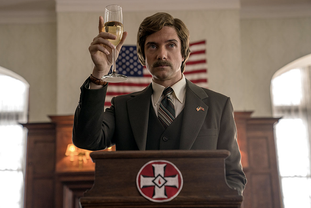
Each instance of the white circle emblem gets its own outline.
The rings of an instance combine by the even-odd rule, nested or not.
[[[154,160],[156,161],[151,161],[145,164],[140,170],[137,175],[136,181],[137,187],[142,196],[149,200],[153,202],[166,202],[170,201],[176,197],[180,192],[182,188],[183,184],[183,180],[181,172],[178,169],[174,164],[168,161],[162,160]]]

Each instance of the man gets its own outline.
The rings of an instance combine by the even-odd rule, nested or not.
[[[89,49],[93,61],[95,65],[92,74],[85,82],[81,88],[80,101],[75,114],[73,136],[73,142],[77,147],[93,150],[103,149],[115,144],[117,150],[168,150],[177,149],[204,150],[227,149],[232,153],[226,160],[226,176],[229,186],[242,194],[246,181],[240,162],[240,154],[236,138],[236,128],[233,116],[233,108],[229,98],[213,91],[196,86],[184,77],[185,63],[189,56],[189,32],[183,22],[166,13],[157,13],[143,20],[139,28],[137,38],[137,49],[140,61],[150,72],[152,76],[152,83],[142,91],[116,97],[112,99],[112,106],[104,111],[105,97],[108,85],[99,78],[108,73],[111,63],[111,50],[114,46],[106,39],[113,39],[117,37],[101,31],[93,41]],[[120,50],[128,33],[124,32],[122,39],[116,49]],[[161,93],[167,89],[174,90],[167,97]],[[99,32],[103,25],[103,18],[99,20]]]

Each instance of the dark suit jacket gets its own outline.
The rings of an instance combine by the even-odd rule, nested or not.
[[[80,101],[75,113],[73,135],[73,141],[76,146],[81,148],[93,150],[104,149],[115,144],[117,150],[145,150],[148,126],[148,121],[152,90],[151,84],[142,91],[116,97],[112,99],[112,106],[104,111],[104,105],[107,86],[97,90],[91,90],[87,89],[88,83],[87,79],[81,88]],[[246,181],[240,161],[240,153],[236,137],[236,128],[233,113],[233,108],[229,98],[213,91],[199,87],[187,80],[186,89],[186,99],[183,111],[183,117],[182,128],[176,130],[181,132],[180,145],[180,149],[185,150],[209,150],[224,149],[229,150],[231,154],[226,160],[226,174],[227,182],[231,188],[237,189],[240,195],[243,191]],[[201,107],[205,110],[196,111],[196,107]]]

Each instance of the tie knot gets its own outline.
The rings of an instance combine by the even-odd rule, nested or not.
[[[173,91],[174,90],[170,87],[166,88],[163,92],[163,96],[167,96],[171,94]]]

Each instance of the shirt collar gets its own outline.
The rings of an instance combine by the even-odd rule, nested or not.
[[[182,79],[180,80],[172,86],[171,87],[174,91],[174,96],[180,103],[184,103],[185,95],[186,84],[186,80],[183,74],[182,75]],[[152,81],[153,95],[152,94],[153,98],[154,104],[156,104],[161,101],[161,97],[163,92],[165,88],[165,87]]]

